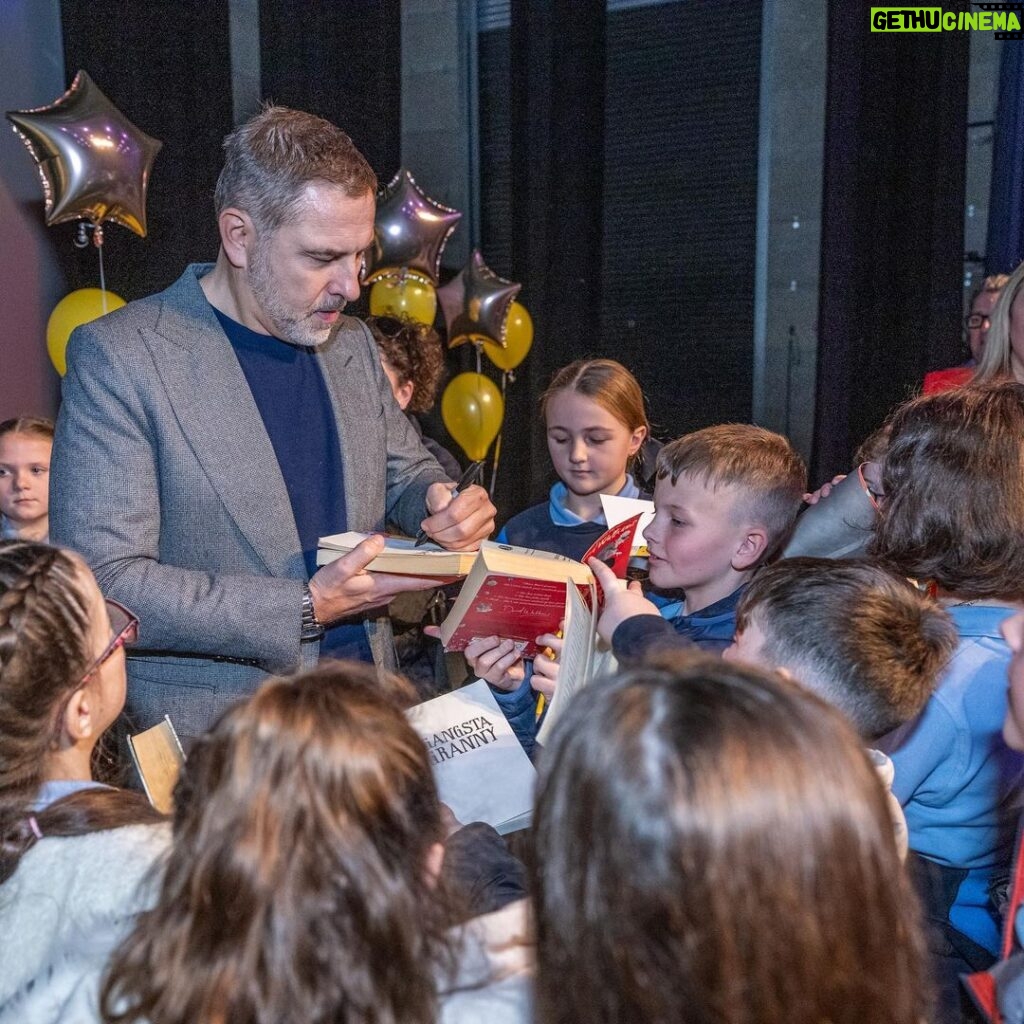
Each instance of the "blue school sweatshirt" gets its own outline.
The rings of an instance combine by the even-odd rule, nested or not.
[[[999,632],[999,624],[1016,611],[1011,607],[952,605],[947,607],[960,633],[960,642],[950,664],[920,716],[879,743],[891,758],[896,772],[892,789],[905,810],[911,850],[941,865],[968,870],[948,916],[953,926],[994,954],[999,948],[999,931],[989,900],[989,884],[1010,868],[1024,769],[1024,755],[1007,748],[1001,734],[1007,710],[1007,667],[1012,654]]]
[[[636,661],[652,650],[693,645],[705,651],[720,653],[732,643],[735,631],[737,605],[747,586],[745,582],[728,596],[689,615],[681,613],[681,603],[675,602],[662,608],[659,615],[638,615],[621,622],[612,636],[612,650],[619,661]]]

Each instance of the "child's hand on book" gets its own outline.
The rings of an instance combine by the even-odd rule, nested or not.
[[[615,630],[624,620],[639,615],[659,615],[658,607],[643,596],[641,585],[636,581],[628,584],[615,576],[612,570],[595,558],[590,558],[587,563],[604,593],[604,601],[597,625],[598,634],[609,645]]]
[[[509,692],[516,690],[522,683],[525,677],[525,666],[519,652],[520,648],[510,639],[493,636],[484,638],[477,638],[470,642],[463,653],[472,671],[495,688]]]
[[[427,511],[431,514],[421,522],[421,528],[435,543],[449,550],[461,550],[474,549],[493,532],[496,510],[485,489],[477,485],[472,485],[454,497],[450,485],[436,483],[429,486],[426,497]]]
[[[341,557],[319,569],[308,582],[315,614],[320,623],[326,625],[360,612],[385,605],[397,594],[407,591],[432,589],[443,584],[443,580],[426,577],[366,572],[365,567],[383,551],[385,542],[381,535],[372,535]]]
[[[536,641],[538,645],[544,648],[544,652],[534,659],[531,685],[534,690],[544,695],[545,699],[550,702],[558,681],[561,654],[564,642],[560,630],[558,634],[546,633],[538,637]]]

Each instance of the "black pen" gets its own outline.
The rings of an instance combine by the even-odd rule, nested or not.
[[[453,501],[463,489],[473,484],[484,464],[484,460],[479,460],[471,463],[462,475],[452,491],[451,494]],[[431,540],[422,528],[417,535],[415,542],[414,547],[419,547]]]

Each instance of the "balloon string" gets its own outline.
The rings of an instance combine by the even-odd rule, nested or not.
[[[105,315],[108,311],[107,294],[105,283],[105,278],[103,256],[103,248],[101,244],[97,249],[99,264],[99,268],[102,308]]]
[[[489,490],[489,494],[493,496],[496,485],[496,480],[501,453],[503,430],[499,434],[495,445],[494,460],[492,467],[491,483]],[[502,405],[504,411],[506,405],[506,384],[509,374],[503,370],[501,383]]]
[[[478,374],[482,373],[482,368],[481,355],[482,345],[478,342],[474,344],[476,363],[476,373]]]

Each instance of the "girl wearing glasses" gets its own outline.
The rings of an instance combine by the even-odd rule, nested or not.
[[[4,936],[0,968],[0,1020],[45,1022],[96,1018],[96,982],[105,959],[145,901],[139,881],[168,844],[168,830],[141,795],[100,784],[94,774],[99,742],[119,714],[125,699],[124,645],[136,638],[138,622],[125,608],[104,601],[90,570],[76,554],[40,543],[0,540],[0,935]]]
[[[923,394],[932,394],[968,383],[973,379],[982,380],[1009,374],[1012,348],[1010,320],[1008,310],[1024,279],[1024,263],[1010,276],[1003,274],[991,275],[985,278],[980,289],[973,294],[969,312],[964,321],[969,359],[959,366],[930,372],[924,377]],[[1007,303],[998,303],[1004,288],[1007,294]],[[1000,317],[996,317],[996,308],[1002,304],[1004,311]]]

